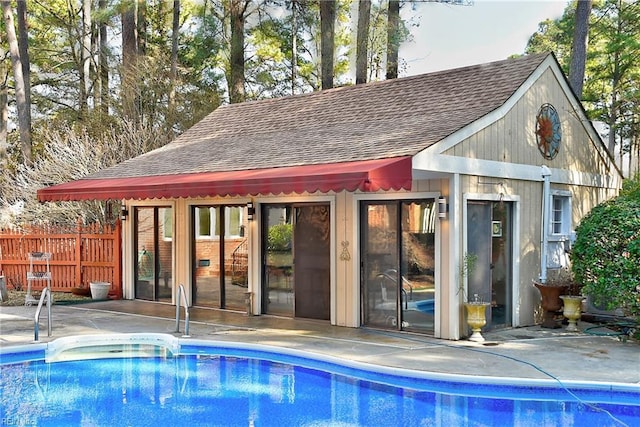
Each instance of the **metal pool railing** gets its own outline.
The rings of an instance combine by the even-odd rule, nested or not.
[[[41,311],[44,301],[45,297],[47,297],[47,303],[46,301],[47,309],[47,325],[48,337],[52,336],[51,335],[51,307],[52,303],[51,298],[51,292],[49,287],[45,287],[42,292],[36,312],[34,318],[34,342],[39,342],[39,320]]]
[[[180,283],[178,290],[176,305],[176,331],[174,332],[179,332],[180,314],[180,304],[182,303],[184,307],[185,313],[185,333],[182,337],[189,337],[189,321],[190,317],[188,305],[185,292],[184,285]]]

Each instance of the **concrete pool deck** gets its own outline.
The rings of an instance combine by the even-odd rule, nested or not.
[[[434,372],[486,376],[543,379],[555,378],[564,381],[589,381],[640,385],[640,344],[633,341],[623,342],[613,336],[597,336],[584,333],[568,333],[562,329],[544,329],[539,326],[516,328],[484,333],[485,343],[440,340],[415,334],[383,331],[366,328],[350,328],[331,326],[326,322],[268,316],[248,316],[244,313],[198,308],[190,308],[190,335],[193,339],[256,343],[273,346],[290,348],[373,364]],[[181,309],[180,333],[175,332],[175,306],[138,301],[105,301],[74,305],[52,305],[52,336],[47,338],[46,309],[43,309],[40,323],[40,342],[48,342],[64,336],[107,333],[165,333],[180,337],[184,334],[184,310]],[[37,307],[16,307],[0,306],[0,347],[30,344],[34,339],[34,315]],[[591,325],[579,321],[579,327],[583,329]]]

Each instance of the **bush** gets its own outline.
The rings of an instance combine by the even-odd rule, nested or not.
[[[637,178],[628,182],[619,196],[597,206],[583,218],[576,230],[576,239],[571,254],[572,268],[576,281],[583,284],[583,293],[591,296],[596,304],[612,309],[621,307],[629,314],[640,317],[640,204],[639,179]]]
[[[291,242],[293,229],[292,224],[277,224],[269,227],[268,231],[267,246],[268,250],[275,251],[287,251],[291,249]]]

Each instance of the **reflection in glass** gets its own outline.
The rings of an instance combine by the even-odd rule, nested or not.
[[[437,219],[436,205],[433,199],[415,201],[364,202],[362,210],[362,239],[363,275],[362,279],[363,301],[363,324],[394,329],[413,330],[428,333],[434,333],[434,318],[436,306],[435,289],[435,234]]]
[[[173,285],[172,279],[173,257],[173,209],[169,207],[135,207],[135,245],[136,249],[135,276],[135,298],[156,301],[171,301]]]
[[[245,306],[244,301],[248,285],[248,244],[245,232],[248,228],[248,224],[243,206],[215,205],[217,206],[195,206],[192,212],[194,235],[193,233],[194,273],[194,305],[243,310]]]

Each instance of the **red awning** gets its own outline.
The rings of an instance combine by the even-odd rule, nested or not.
[[[412,175],[412,157],[395,158],[326,164],[250,170],[120,178],[82,179],[37,190],[38,201],[54,201],[128,199],[176,198],[215,196],[241,196],[263,194],[269,194],[340,191],[366,191],[411,189]]]

